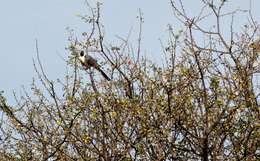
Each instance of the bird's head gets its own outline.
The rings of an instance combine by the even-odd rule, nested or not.
[[[81,62],[82,63],[86,62],[85,61],[85,55],[84,51],[80,51],[79,55],[79,59]]]

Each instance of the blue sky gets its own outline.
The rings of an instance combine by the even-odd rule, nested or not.
[[[32,58],[36,58],[35,39],[38,40],[40,56],[46,72],[51,79],[63,78],[65,74],[66,66],[64,61],[59,56],[66,58],[68,53],[64,50],[68,43],[68,34],[65,27],[70,27],[79,33],[87,28],[85,24],[75,15],[80,14],[87,14],[86,6],[84,6],[84,0],[17,0],[1,0],[0,5],[0,18],[1,22],[0,33],[0,46],[1,50],[0,55],[0,90],[4,90],[7,97],[12,100],[12,92],[13,90],[19,93],[23,84],[27,89],[32,81],[32,77],[37,77],[33,67]],[[103,22],[105,26],[107,40],[115,41],[115,35],[125,37],[132,27],[135,34],[138,29],[138,23],[137,18],[139,7],[142,11],[144,16],[143,33],[143,52],[154,58],[158,57],[160,50],[159,38],[166,39],[167,24],[171,24],[177,27],[179,26],[173,16],[168,0],[103,0],[102,13]],[[244,9],[248,9],[249,5],[249,0],[229,0],[226,10],[239,8]],[[198,0],[184,0],[189,14],[198,13]],[[252,0],[253,4],[253,14],[259,23],[260,18],[260,0]],[[241,16],[237,19],[240,23],[246,22],[246,17]],[[89,0],[90,3],[95,3],[95,0]],[[134,36],[133,34],[133,40],[136,40]]]

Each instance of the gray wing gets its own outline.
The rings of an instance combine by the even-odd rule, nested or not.
[[[110,79],[105,72],[101,69],[99,63],[98,65],[97,60],[92,57],[88,55],[86,55],[86,61],[89,67],[93,67],[101,73],[103,77],[109,81],[110,81]]]
[[[91,67],[98,68],[99,68],[99,63],[98,65],[97,60],[92,57],[88,55],[85,55],[86,60],[86,64]]]

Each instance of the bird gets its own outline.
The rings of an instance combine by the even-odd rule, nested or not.
[[[92,67],[99,71],[105,79],[109,81],[111,80],[107,75],[101,68],[101,67],[97,62],[97,60],[92,57],[84,52],[85,51],[80,51],[79,55],[79,59],[82,65],[86,70]]]

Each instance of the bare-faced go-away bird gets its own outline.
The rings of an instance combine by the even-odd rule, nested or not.
[[[98,61],[89,55],[84,53],[86,52],[82,51],[81,51],[79,55],[79,59],[82,65],[85,69],[88,69],[92,67],[99,71],[106,80],[110,81],[110,79],[107,75],[101,68],[101,66],[96,62]]]

